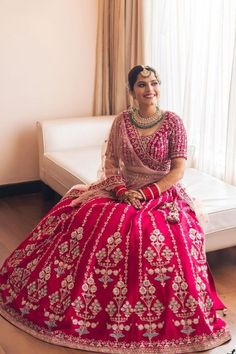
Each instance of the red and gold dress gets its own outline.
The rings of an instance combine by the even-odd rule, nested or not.
[[[215,311],[225,307],[217,296],[212,278],[205,256],[203,231],[196,216],[192,203],[181,184],[176,184],[157,198],[142,202],[142,209],[136,210],[133,206],[117,201],[113,194],[114,187],[123,180],[127,188],[136,189],[158,180],[169,172],[171,158],[186,157],[186,133],[181,119],[173,113],[167,111],[158,131],[147,137],[140,137],[135,127],[131,124],[129,111],[125,111],[117,116],[113,124],[107,145],[103,175],[99,181],[85,188],[75,187],[57,204],[47,214],[25,240],[6,260],[0,272],[0,313],[13,324],[42,340],[64,346],[105,353],[180,353],[195,352],[215,347],[230,339],[230,334],[226,324]],[[80,198],[78,207],[71,206],[71,202],[75,197]]]

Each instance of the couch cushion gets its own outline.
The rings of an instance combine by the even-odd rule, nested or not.
[[[227,184],[214,177],[193,168],[186,168],[185,175],[182,181],[189,195],[197,199],[203,207],[203,212],[208,214],[208,221],[205,226],[205,233],[211,233],[222,230],[236,227],[236,187]],[[63,181],[63,185],[68,189],[78,183],[92,183],[97,179],[98,169],[101,159],[100,146],[94,147],[87,147],[74,150],[46,153],[44,157],[44,167],[50,175],[60,183]]]
[[[197,199],[203,207],[203,212],[207,214],[209,219],[205,226],[205,233],[211,233],[236,227],[236,187],[225,183],[222,181],[210,175],[193,168],[187,168],[184,177],[182,181],[188,194],[192,197]]]
[[[56,176],[60,176],[63,172],[71,174],[75,177],[75,184],[79,183],[78,180],[83,183],[88,184],[93,182],[97,179],[98,169],[100,165],[101,161],[101,156],[100,147],[92,146],[82,148],[73,150],[45,153],[44,158],[44,166],[48,174]],[[73,184],[68,180],[68,188],[72,187]]]

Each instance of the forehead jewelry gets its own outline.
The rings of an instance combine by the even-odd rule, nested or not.
[[[151,71],[146,68],[145,66],[141,65],[143,69],[142,70],[140,73],[142,76],[146,78],[146,77],[150,76],[151,72]]]

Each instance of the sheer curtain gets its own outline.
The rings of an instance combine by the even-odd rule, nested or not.
[[[228,120],[228,124],[226,144],[226,160],[225,171],[226,181],[236,185],[236,36],[235,34],[234,51],[234,57],[232,69],[231,80],[230,94],[229,101]]]
[[[163,83],[161,89],[161,100],[163,108],[174,111],[182,117],[188,132],[189,143],[196,145],[196,166],[202,170],[232,183],[236,184],[236,164],[234,148],[231,140],[236,138],[232,134],[236,132],[235,121],[235,109],[233,95],[235,88],[232,75],[235,70],[234,47],[236,28],[236,0],[147,0],[145,8],[145,62],[157,68]]]
[[[118,113],[126,108],[128,104],[127,85],[127,74],[131,67],[141,62],[142,63],[144,59],[143,8],[144,0],[99,0],[98,4],[99,8],[98,15],[97,44],[95,90],[94,99],[94,115],[109,114],[114,114]]]

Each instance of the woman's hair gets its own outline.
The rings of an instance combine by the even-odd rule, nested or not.
[[[137,79],[138,74],[142,72],[145,72],[144,77],[147,76],[151,75],[147,73],[149,72],[153,72],[159,84],[161,83],[161,82],[157,73],[155,69],[149,66],[138,65],[136,66],[135,66],[129,71],[128,76],[128,80],[129,90],[132,91],[133,91],[134,85]]]

